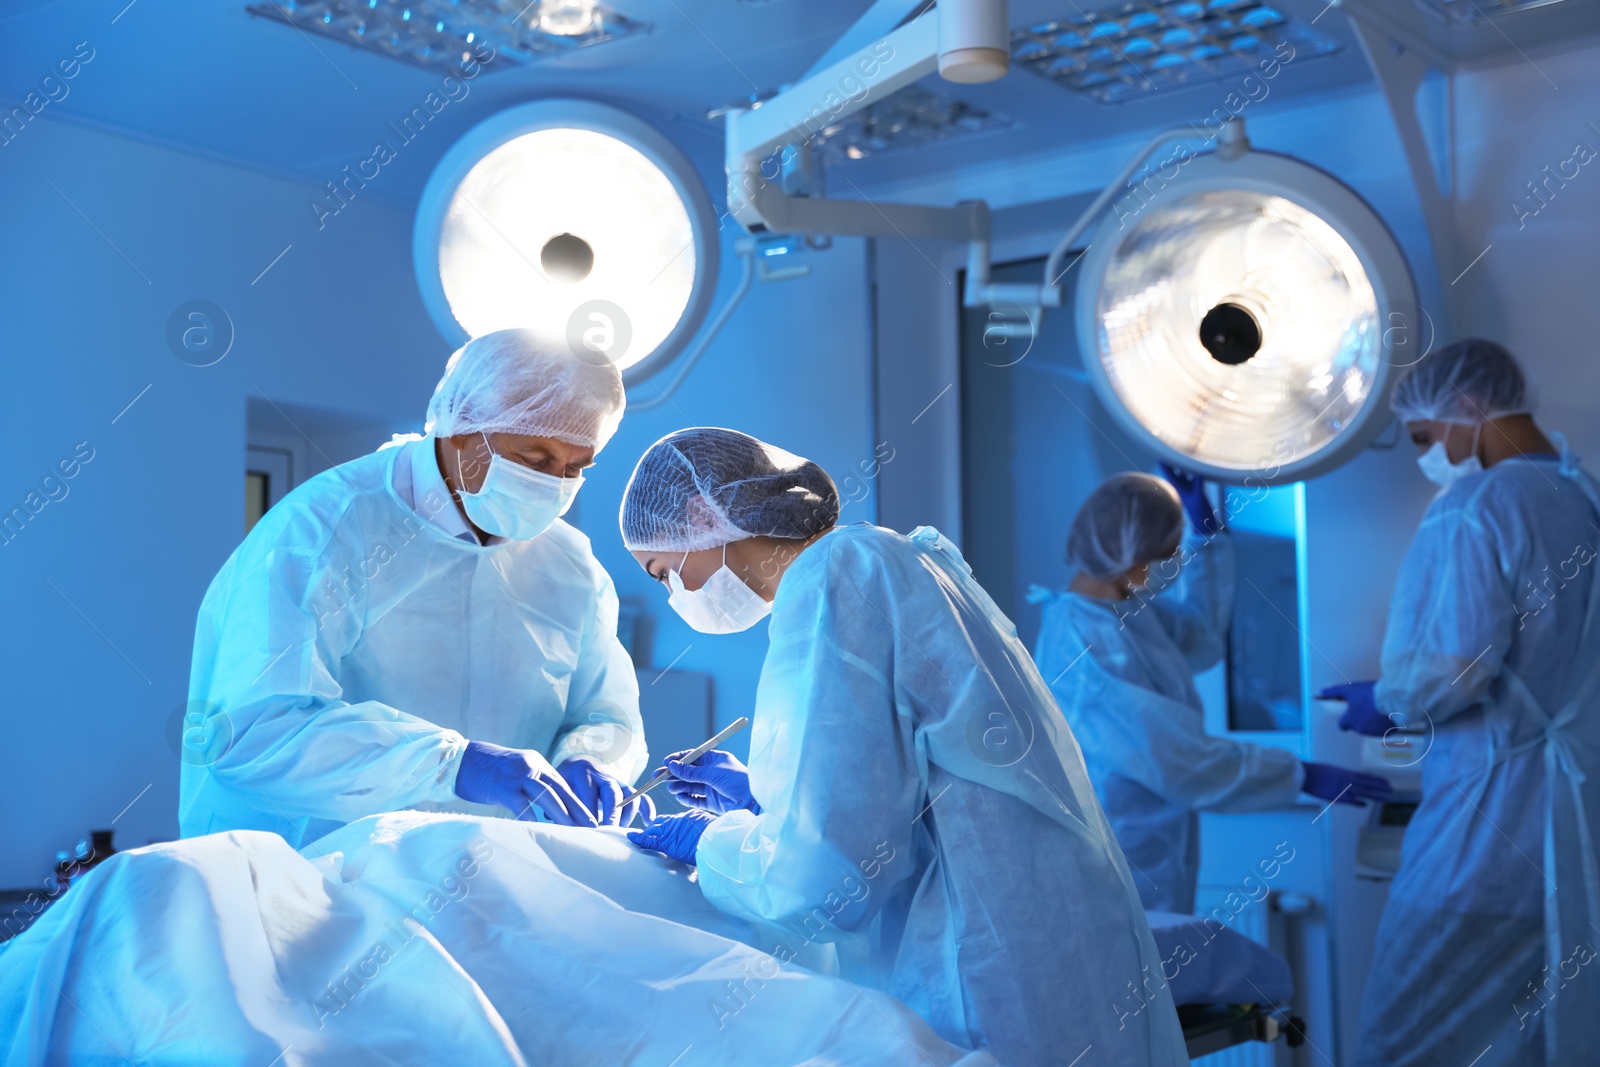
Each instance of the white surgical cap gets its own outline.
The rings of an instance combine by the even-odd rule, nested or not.
[[[1185,512],[1176,491],[1165,480],[1148,474],[1128,472],[1114,475],[1092,492],[1075,517],[1067,539],[1066,561],[1097,579],[1110,579],[1138,565],[1163,558],[1182,540]]]
[[[549,437],[600,451],[618,427],[626,401],[621,375],[609,361],[586,359],[557,344],[542,341],[532,330],[507,329],[475,337],[452,355],[428,405],[425,432],[437,437],[497,432]]]
[[[1514,357],[1502,346],[1491,341],[1476,338],[1459,341],[1428,354],[1402,374],[1391,399],[1392,410],[1402,422],[1429,421],[1474,425],[1509,415],[1531,413],[1532,403],[1526,379]]]
[[[641,457],[626,488],[620,514],[621,535],[628,550],[686,552],[716,547],[753,536],[803,539],[834,526],[841,508],[835,483],[819,465],[737,431],[702,427],[681,430],[659,440]]]

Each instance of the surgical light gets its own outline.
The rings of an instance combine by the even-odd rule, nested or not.
[[[1384,422],[1387,389],[1398,368],[1419,357],[1427,342],[1404,257],[1379,218],[1356,194],[1322,171],[1283,156],[1249,151],[1234,161],[1203,155],[1139,187],[1105,218],[1082,259],[1076,299],[1080,343],[1088,376],[1113,417],[1164,460],[1225,481],[1275,484],[1308,478],[1336,466],[1366,446]]]
[[[616,109],[590,101],[548,100],[513,107],[470,130],[441,160],[425,188],[414,228],[414,260],[420,288],[433,321],[452,345],[494,330],[516,327],[533,329],[553,345],[612,361],[633,382],[672,358],[702,321],[717,277],[717,229],[707,195],[686,160],[655,129]],[[595,338],[604,338],[603,351],[594,351]]]

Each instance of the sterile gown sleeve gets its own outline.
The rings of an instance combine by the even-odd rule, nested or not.
[[[549,758],[555,766],[572,757],[590,757],[614,778],[632,784],[648,764],[648,753],[639,705],[639,689],[632,660],[617,637],[618,601],[611,578],[596,565],[595,609],[584,637],[569,690],[565,714]]]
[[[1201,711],[1121,676],[1091,649],[1092,667],[1061,682],[1058,697],[1085,754],[1092,754],[1094,763],[1146,788],[1174,806],[1213,812],[1238,812],[1294,804],[1303,784],[1302,762],[1290,751],[1207,734]]]
[[[872,550],[855,543],[824,540],[808,551],[822,554],[821,566],[794,566],[786,576],[770,625],[770,645],[755,704],[750,783],[763,814],[739,811],[722,815],[709,826],[696,849],[702,893],[723,911],[742,918],[785,924],[809,916],[831,917],[830,925],[850,932],[867,923],[916,865],[904,858],[912,855],[914,822],[924,801],[911,717],[898,709],[894,672],[896,632],[883,609],[889,602],[884,573]]]
[[[1378,708],[1413,725],[1440,723],[1481,702],[1502,668],[1517,626],[1515,591],[1506,575],[1520,573],[1519,560],[1501,558],[1500,545],[1525,545],[1528,539],[1517,521],[1492,505],[1458,507],[1453,493],[1442,496],[1431,505],[1403,561],[1385,631],[1380,679],[1374,692]]]
[[[191,720],[201,705],[209,727],[232,739],[207,771],[228,785],[254,793],[286,820],[318,818],[345,822],[422,803],[454,801],[454,781],[466,740],[458,733],[377,701],[346,702],[340,682],[340,665],[362,636],[367,583],[337,580],[360,565],[361,556],[327,529],[297,528],[292,517],[277,537],[247,540],[216,577],[200,609],[191,679]]]
[[[1186,536],[1178,557],[1173,563],[1157,562],[1150,568],[1157,578],[1167,577],[1168,569],[1181,562],[1176,577],[1168,587],[1153,597],[1149,605],[1186,659],[1192,674],[1208,669],[1222,660],[1226,653],[1226,639],[1231,619],[1236,567],[1232,540],[1225,532],[1208,539],[1191,534]]]

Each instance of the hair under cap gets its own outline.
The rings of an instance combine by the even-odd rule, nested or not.
[[[1533,405],[1525,375],[1511,353],[1498,343],[1480,338],[1468,338],[1431,352],[1403,372],[1391,397],[1391,407],[1400,421],[1437,421],[1474,426],[1503,416],[1531,413]]]
[[[1067,562],[1097,579],[1110,579],[1138,565],[1164,557],[1182,540],[1185,516],[1178,493],[1164,480],[1150,474],[1127,472],[1112,476],[1092,492],[1080,508],[1072,524],[1066,546]]]
[[[834,481],[819,465],[736,430],[701,427],[677,431],[656,442],[641,457],[626,487],[619,518],[624,543],[629,550],[698,551],[757,535],[801,540],[832,527],[838,521],[840,502]]]
[[[561,344],[548,342],[529,329],[507,329],[471,339],[451,356],[428,406],[425,431],[436,437],[498,432],[555,438],[579,446],[601,450],[619,426],[626,400],[621,375],[610,362],[580,357]]]

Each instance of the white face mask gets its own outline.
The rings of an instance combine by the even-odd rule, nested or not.
[[[1482,424],[1475,430],[1472,453],[1458,463],[1450,463],[1444,440],[1434,442],[1417,460],[1419,468],[1427,479],[1444,489],[1448,489],[1459,478],[1482,471],[1483,467],[1476,454],[1478,439]]]
[[[677,570],[668,570],[666,580],[670,591],[669,604],[693,628],[702,633],[721,634],[745,631],[771,612],[771,604],[756,593],[726,565],[726,545],[724,545],[723,564],[698,590],[687,590]]]
[[[467,515],[472,523],[489,534],[515,540],[530,540],[542,534],[561,516],[567,512],[584,480],[582,476],[562,478],[536,471],[501,456],[490,448],[491,457],[488,471],[480,488],[476,493],[460,492],[460,498]],[[460,451],[457,451],[458,477],[460,473]]]

